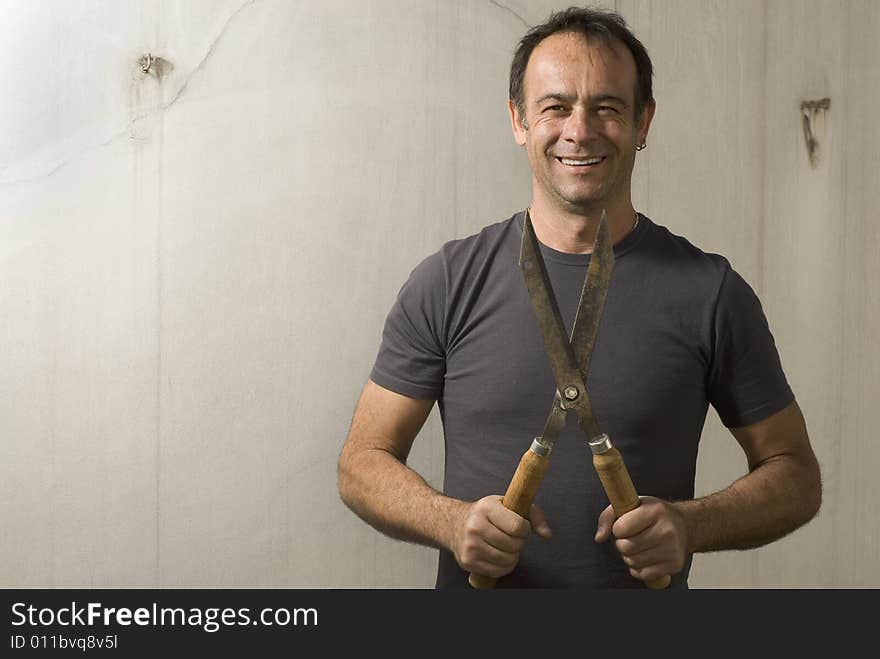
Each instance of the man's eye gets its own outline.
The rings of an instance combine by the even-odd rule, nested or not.
[[[555,105],[553,106],[549,106],[544,109],[545,112],[550,111],[561,111],[563,110],[563,106],[559,105]]]
[[[606,113],[610,112],[613,113],[618,113],[618,110],[616,108],[609,106],[599,106],[598,110],[601,112]]]

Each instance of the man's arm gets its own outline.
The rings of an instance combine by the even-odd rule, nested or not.
[[[503,507],[500,496],[492,495],[471,503],[444,496],[429,486],[422,477],[405,464],[413,442],[435,401],[409,398],[383,388],[369,380],[356,407],[348,437],[340,456],[338,466],[338,488],[343,501],[362,519],[381,532],[392,537],[450,551],[464,570],[496,577],[509,573],[515,565],[530,528],[528,521]],[[550,534],[540,510],[534,507],[531,517],[537,532],[545,537]]]
[[[795,401],[765,420],[748,426],[730,430],[742,447],[748,461],[749,473],[722,491],[696,500],[674,504],[682,513],[687,524],[688,553],[728,549],[745,549],[761,546],[778,539],[800,527],[816,515],[821,505],[821,483],[819,466],[811,446],[802,412]]]
[[[772,542],[797,529],[815,516],[821,504],[821,483],[819,466],[810,444],[803,416],[796,401],[767,419],[749,426],[731,429],[746,455],[750,472],[722,491],[691,501],[667,502],[651,497],[643,497],[641,506],[616,520],[610,507],[601,514],[596,540],[600,542],[609,539],[609,529],[617,539],[615,544],[635,577],[645,580],[679,572],[683,567],[687,554],[719,550],[753,548]]]
[[[422,477],[405,464],[414,440],[434,405],[434,401],[410,398],[387,390],[368,380],[355,410],[350,430],[338,462],[338,485],[340,494],[346,505],[373,527],[391,537],[439,548],[449,548],[452,543],[451,531],[465,504],[442,495],[428,485]]]

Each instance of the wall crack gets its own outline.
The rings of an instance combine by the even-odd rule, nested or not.
[[[217,35],[210,44],[206,52],[194,69],[188,75],[172,99],[161,107],[162,112],[166,110],[179,100],[186,89],[192,78],[200,72],[213,54],[218,44],[228,31],[230,25],[244,9],[254,4],[257,0],[248,0],[229,16]]]
[[[489,0],[490,4],[491,4],[511,14],[521,21],[526,28],[530,28],[531,27],[526,20],[515,11],[509,7],[493,0]]]
[[[36,182],[49,178],[68,165],[92,152],[106,147],[128,136],[131,139],[136,139],[131,134],[136,123],[159,113],[164,112],[174,105],[182,96],[193,78],[204,69],[208,61],[214,53],[219,43],[228,32],[232,23],[245,9],[254,4],[257,0],[247,0],[231,13],[209,45],[203,56],[186,77],[170,101],[146,112],[140,114],[128,120],[124,129],[116,132],[101,142],[83,147],[72,155],[50,166],[50,170],[35,176],[9,180],[3,178],[3,174],[11,168],[10,164],[0,169],[0,187],[8,187]],[[138,62],[136,66],[141,69],[142,63]]]

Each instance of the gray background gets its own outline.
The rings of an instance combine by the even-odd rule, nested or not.
[[[507,74],[513,47],[527,28],[568,3],[516,0],[250,1],[3,1],[0,5],[0,581],[3,587],[427,587],[433,584],[436,551],[385,539],[356,518],[338,501],[335,467],[357,397],[374,359],[385,314],[411,267],[450,238],[465,236],[526,206],[531,193],[527,161],[510,136],[506,111]],[[725,254],[761,297],[824,472],[825,500],[818,518],[792,536],[760,550],[696,556],[693,587],[878,587],[880,580],[877,478],[880,373],[875,344],[880,325],[880,230],[873,217],[880,198],[880,131],[875,120],[880,80],[880,3],[869,0],[621,0],[603,3],[622,11],[655,59],[658,115],[635,172],[635,207],[705,249]],[[699,457],[698,495],[724,487],[747,468],[737,445],[710,410]],[[417,443],[410,463],[434,485],[442,483],[443,440],[435,410]],[[822,147],[817,169],[806,158],[799,102],[826,96],[833,106],[816,127]],[[137,60],[148,51],[171,63],[145,76]]]

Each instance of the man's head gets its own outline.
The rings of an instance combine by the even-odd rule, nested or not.
[[[522,117],[524,113],[524,81],[526,69],[532,52],[539,43],[551,35],[564,32],[578,34],[591,41],[596,40],[608,44],[616,40],[626,46],[635,61],[636,71],[636,87],[634,91],[635,113],[638,118],[647,105],[653,102],[652,81],[653,69],[651,60],[643,44],[630,30],[622,16],[614,12],[591,8],[572,7],[564,11],[553,13],[547,21],[531,28],[519,42],[511,64],[509,83],[509,97]]]
[[[553,15],[547,22],[530,30],[520,43],[511,66],[509,107],[514,134],[518,143],[526,147],[533,174],[533,203],[543,207],[551,206],[566,212],[582,214],[607,208],[609,213],[631,209],[630,182],[637,147],[645,140],[655,109],[651,88],[652,67],[644,47],[630,32],[620,15],[605,11],[573,8]]]

